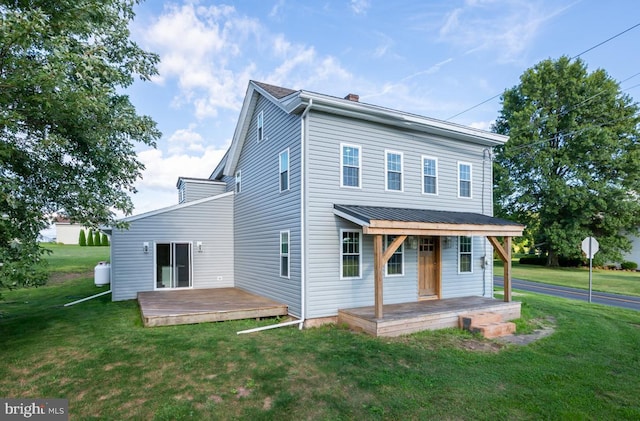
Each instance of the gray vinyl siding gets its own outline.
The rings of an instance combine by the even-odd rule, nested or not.
[[[235,172],[241,170],[241,193],[235,195],[235,286],[287,304],[291,313],[299,316],[301,311],[300,226],[300,116],[286,114],[262,96],[258,96],[257,104],[250,118],[250,124]],[[280,231],[290,230],[289,251],[290,275],[288,279],[280,276]],[[289,191],[279,192],[279,153],[289,147]],[[257,142],[256,126],[257,114],[264,110],[264,140]],[[235,187],[232,180],[229,187]]]
[[[180,188],[184,193],[184,203],[185,203],[213,196],[226,192],[226,186],[224,182],[206,182],[189,180],[187,179],[182,181]]]
[[[111,240],[111,269],[112,297],[114,301],[136,298],[138,291],[154,291],[154,265],[155,243],[183,242],[192,243],[192,288],[234,287],[233,248],[233,195],[227,195],[200,203],[184,206],[131,221],[128,230],[113,229]],[[145,254],[143,250],[143,242],[149,242],[149,252]],[[203,244],[202,252],[198,252],[196,244],[200,240]]]
[[[367,205],[431,209],[438,210],[482,212],[491,216],[491,161],[483,159],[483,147],[458,141],[406,131],[374,123],[349,119],[331,114],[316,112],[312,109],[309,115],[308,164],[308,205],[306,210],[308,230],[307,295],[308,301],[307,318],[334,316],[338,309],[369,305],[374,303],[372,236],[363,235],[363,275],[361,279],[340,279],[340,229],[359,227],[333,214],[333,204]],[[451,248],[442,250],[442,298],[458,296],[481,295],[483,290],[483,279],[490,281],[491,272],[483,273],[479,260],[483,253],[484,238],[474,238],[473,273],[459,275],[457,269],[457,241],[452,237]],[[384,304],[417,300],[417,252],[408,248],[405,243],[405,276],[384,277]],[[361,188],[340,188],[340,176],[341,142],[361,146]],[[385,150],[403,152],[403,192],[385,191]],[[422,193],[422,154],[438,158],[438,195],[426,195]],[[472,199],[458,198],[458,161],[472,163]],[[485,190],[483,195],[483,169]]]

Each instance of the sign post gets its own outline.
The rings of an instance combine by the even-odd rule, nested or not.
[[[599,250],[599,244],[597,240],[593,237],[589,236],[583,240],[581,244],[582,250],[586,255],[589,259],[589,296],[588,300],[590,304],[592,301],[592,261],[593,257]]]

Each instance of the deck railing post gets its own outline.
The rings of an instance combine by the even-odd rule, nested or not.
[[[512,286],[511,271],[512,267],[511,256],[511,243],[512,238],[508,236],[504,238],[504,249],[506,257],[505,261],[503,262],[504,272],[504,302],[512,302]]]

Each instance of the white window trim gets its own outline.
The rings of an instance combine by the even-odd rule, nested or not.
[[[397,274],[389,274],[388,271],[388,263],[385,263],[385,276],[388,277],[399,277],[404,276],[405,272],[405,260],[404,245],[404,241],[399,247],[394,254],[398,252],[399,249],[402,256],[402,258],[401,273]],[[388,235],[384,235],[384,243],[385,247],[387,247],[388,241]]]
[[[362,170],[363,164],[362,149],[360,145],[351,144],[345,143],[340,143],[339,157],[340,163],[340,188],[357,189],[361,189],[363,184],[362,175],[363,171]],[[358,186],[348,186],[344,185],[343,175],[344,173],[343,168],[344,170],[343,149],[345,147],[350,147],[358,149],[359,163],[358,170]]]
[[[178,289],[182,290],[189,289],[194,289],[194,285],[193,266],[194,262],[193,243],[192,241],[173,241],[169,240],[165,241],[153,241],[153,291],[174,291]],[[158,288],[157,285],[158,280],[157,277],[157,244],[166,244],[170,245],[172,251],[175,244],[189,244],[189,263],[190,267],[189,274],[189,279],[190,287],[162,288]],[[171,260],[172,274],[173,277],[173,260]],[[169,252],[173,254],[173,251]]]
[[[264,121],[264,111],[260,111],[257,118],[256,130],[257,142],[262,142],[260,141],[265,140]]]
[[[458,161],[457,166],[458,166],[457,171],[457,180],[458,198],[465,199],[473,199],[473,167],[471,163],[467,162]],[[460,176],[461,172],[460,169],[461,165],[469,165],[469,175],[470,177],[469,181],[470,185],[469,191],[470,189],[470,196],[461,196],[461,192],[460,185],[461,180]]]
[[[403,153],[398,151],[390,150],[385,150],[385,162],[384,166],[385,182],[385,191],[398,192],[404,192],[404,160]],[[400,173],[401,179],[400,177],[401,186],[400,190],[394,190],[388,188],[388,175],[389,171],[388,166],[388,154],[395,154],[400,156]]]
[[[362,262],[363,249],[362,236],[362,231],[357,229],[341,229],[339,238],[340,258],[339,271],[340,269],[340,280],[352,280],[361,279],[363,271]],[[358,233],[359,245],[359,275],[356,277],[344,277],[343,274],[343,243],[342,245],[343,237],[344,232],[353,232]]]
[[[422,194],[432,196],[439,196],[439,170],[438,159],[432,156],[422,155],[421,158],[421,188]],[[424,170],[424,162],[426,159],[435,161],[435,185],[436,193],[429,193],[425,192],[425,188],[424,177],[425,179]]]
[[[278,179],[279,191],[281,192],[285,192],[290,190],[290,155],[289,148],[287,148],[279,153],[278,158]],[[281,179],[282,170],[281,165],[281,160],[282,156],[285,152],[287,155],[287,188],[282,190]]]
[[[458,274],[473,274],[474,264],[473,266],[474,257],[473,259],[474,246],[473,248],[474,238],[471,236],[458,236],[457,240],[458,242],[457,246],[458,264],[458,269],[457,267]],[[462,272],[460,269],[460,257],[462,254],[460,250],[461,241],[459,240],[463,237],[467,237],[471,239],[471,249],[470,253],[463,253],[465,254],[469,254],[470,256],[470,271],[466,272]]]
[[[235,194],[240,194],[242,191],[241,171],[242,170],[237,170],[235,174],[235,186],[234,190]]]
[[[181,204],[185,202],[186,195],[185,194],[185,186],[183,185],[181,185],[178,191],[179,191],[179,204]]]
[[[281,278],[290,279],[291,257],[291,239],[290,230],[282,230],[279,234],[279,267],[280,269],[279,274]],[[288,252],[286,253],[287,261],[287,276],[282,276],[282,257],[286,255],[282,253],[282,236],[283,232],[287,234],[287,248]]]

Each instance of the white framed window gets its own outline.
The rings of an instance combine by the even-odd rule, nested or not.
[[[361,230],[345,229],[340,230],[340,279],[348,279],[361,278],[362,256],[361,250],[362,238]]]
[[[289,250],[289,246],[290,230],[280,231],[280,276],[286,278],[290,278],[290,267]]]
[[[235,193],[240,193],[242,189],[241,178],[241,172],[242,171],[238,170],[235,175]]]
[[[422,190],[424,194],[438,195],[438,163],[437,158],[426,156],[422,156]]]
[[[473,245],[472,237],[464,236],[458,236],[458,260],[459,264],[458,273],[473,273],[472,256],[472,243]]]
[[[178,190],[179,194],[179,204],[184,203],[186,198],[185,195],[185,187],[183,183]]]
[[[283,151],[279,155],[279,180],[280,192],[287,191],[289,190],[289,148]]]
[[[263,140],[264,138],[264,112],[260,111],[257,118],[257,141],[259,142]]]
[[[404,275],[404,243],[402,243],[390,258],[386,264],[386,276],[400,276]],[[385,247],[389,247],[389,246],[397,236],[394,235],[385,235]]]
[[[403,191],[403,154],[399,152],[385,150],[385,190],[390,191]]]
[[[341,144],[340,147],[341,161],[340,185],[342,187],[361,188],[361,147],[357,145]]]
[[[458,162],[458,197],[463,198],[472,198],[472,164],[462,162]]]

